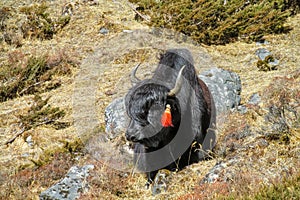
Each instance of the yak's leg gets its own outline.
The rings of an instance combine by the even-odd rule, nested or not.
[[[145,185],[145,186],[147,190],[152,183],[155,177],[158,172],[158,170],[155,171],[147,172],[147,181]]]
[[[145,185],[145,187],[147,190],[152,183],[158,171],[159,170],[148,172],[147,173],[147,165],[148,167],[151,163],[148,162],[147,156],[147,152],[144,145],[139,143],[136,143],[135,146],[135,150],[134,161],[136,164],[137,168],[141,171],[146,171],[147,177],[147,181]]]
[[[201,142],[197,141],[200,144],[201,144],[200,147],[198,151],[196,151],[198,161],[200,161],[206,159],[209,155],[209,154],[214,148],[216,144],[216,142],[217,130],[213,128],[208,128],[205,136],[203,142],[202,140],[202,145]]]

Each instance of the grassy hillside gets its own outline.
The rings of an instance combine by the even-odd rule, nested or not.
[[[299,116],[300,82],[300,16],[296,14],[298,8],[294,1],[255,1],[243,6],[241,1],[229,1],[223,6],[224,1],[178,1],[167,4],[168,1],[140,1],[136,5],[127,1],[81,0],[69,2],[62,0],[49,1],[29,0],[23,1],[7,0],[0,2],[0,176],[0,199],[38,199],[39,193],[61,179],[72,165],[94,164],[95,168],[89,177],[90,190],[82,195],[81,199],[264,199],[285,199],[300,198],[299,188],[300,166],[300,120]],[[249,109],[245,115],[237,112],[228,113],[220,119],[218,143],[211,159],[193,165],[182,171],[167,174],[168,190],[156,196],[152,196],[151,191],[143,189],[145,178],[143,174],[118,171],[98,160],[85,149],[85,143],[92,135],[105,134],[104,108],[115,98],[123,95],[130,86],[128,75],[137,62],[143,62],[139,74],[140,78],[149,76],[157,60],[158,52],[171,47],[186,47],[190,49],[195,59],[197,70],[201,71],[215,66],[238,73],[242,81],[242,103]],[[262,71],[257,67],[256,49],[267,48],[280,63],[276,70]],[[78,129],[75,113],[86,112],[86,102],[93,104],[93,110],[89,112],[97,118],[97,128],[90,130]],[[218,163],[227,163],[219,173],[219,179],[212,183],[201,183],[205,175]],[[152,25],[161,26],[185,33],[192,42],[180,34],[166,30],[166,34],[150,37],[147,33]],[[91,94],[92,99],[82,96],[85,101],[77,102],[74,90],[90,86],[84,94]],[[259,105],[246,104],[253,93],[258,93],[262,99]],[[140,28],[139,41],[130,36],[130,32]],[[257,44],[254,40],[262,38],[268,42]],[[88,117],[81,123],[85,124],[89,122]],[[206,26],[194,26],[205,22]]]

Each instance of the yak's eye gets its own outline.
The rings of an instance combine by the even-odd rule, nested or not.
[[[147,120],[147,116],[145,116],[145,113],[137,113],[134,118],[135,121],[141,126],[145,126],[149,124],[149,122]]]
[[[142,120],[144,121],[139,121],[140,125],[143,127],[147,126],[148,124],[149,126],[149,122],[146,120]]]

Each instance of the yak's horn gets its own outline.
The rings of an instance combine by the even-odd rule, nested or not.
[[[130,76],[131,82],[132,84],[136,84],[140,82],[141,80],[138,78],[136,76],[137,69],[138,69],[141,63],[140,63],[136,65],[132,71]]]
[[[178,74],[174,88],[170,90],[170,93],[169,91],[168,96],[173,96],[177,94],[180,90],[182,86],[183,82],[183,80],[182,73],[185,67],[184,65],[180,70]]]

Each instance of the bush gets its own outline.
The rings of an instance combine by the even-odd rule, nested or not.
[[[39,93],[51,90],[56,88],[60,86],[61,84],[60,80],[55,80],[55,75],[71,75],[71,67],[75,67],[79,64],[75,60],[63,52],[58,52],[53,55],[47,54],[39,56],[26,56],[20,51],[15,51],[9,54],[8,62],[0,68],[0,103],[20,96]]]
[[[149,24],[156,27],[166,28],[181,32],[189,36],[198,42],[210,45],[213,44],[224,44],[235,41],[241,38],[247,41],[257,40],[261,38],[266,34],[281,33],[288,31],[290,27],[285,27],[284,23],[291,14],[292,7],[295,11],[292,2],[268,0],[270,1],[244,1],[234,0],[230,1],[200,0],[196,1],[190,0],[182,0],[176,1],[168,0],[164,1],[150,0],[144,0],[140,1],[134,0],[130,1],[134,3],[137,3],[139,7],[137,9],[144,14],[149,15],[151,19]]]

